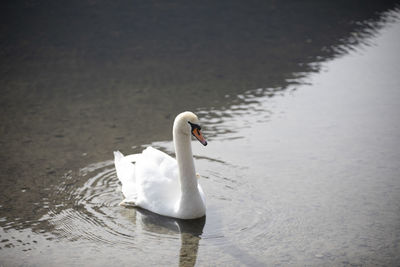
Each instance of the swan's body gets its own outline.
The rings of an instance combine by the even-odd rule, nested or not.
[[[190,112],[183,112],[176,117],[173,128],[173,138],[176,155],[176,160],[163,152],[151,147],[146,148],[141,154],[128,155],[124,157],[119,151],[114,152],[117,175],[122,184],[122,189],[125,199],[122,203],[128,205],[134,205],[162,215],[182,219],[193,219],[203,217],[206,211],[204,194],[196,176],[191,146],[191,133],[205,146],[207,143],[202,136],[198,124],[198,120],[196,115]]]

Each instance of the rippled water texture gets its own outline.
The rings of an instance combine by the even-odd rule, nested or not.
[[[385,2],[359,6],[361,2],[322,4],[318,2],[280,4],[272,2],[242,4],[238,2],[204,5],[149,2],[144,4],[84,2],[60,8],[49,3],[28,1],[7,4],[1,34],[1,73],[0,234],[0,266],[7,266],[150,266],[288,266],[396,266],[400,261],[400,125],[398,121],[400,114],[400,54],[398,48],[400,37],[400,12],[395,3]],[[125,153],[138,153],[149,144],[173,155],[171,127],[175,114],[188,108],[198,114],[209,144],[206,148],[193,140],[196,168],[207,199],[207,217],[202,219],[186,221],[167,218],[139,209],[121,207],[122,195],[112,159],[112,151],[118,149]],[[47,12],[49,23],[42,18]],[[25,25],[21,17],[32,23]]]

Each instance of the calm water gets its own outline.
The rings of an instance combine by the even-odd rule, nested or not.
[[[145,2],[71,2],[66,7],[40,1],[6,3],[2,11],[0,33],[1,48],[0,55],[1,124],[0,131],[0,265],[9,266],[143,265],[220,266],[304,265],[323,266],[397,266],[400,261],[400,108],[400,52],[400,16],[399,5],[394,2],[337,1],[330,3],[288,1],[282,4],[271,1],[245,4],[235,1],[201,4]],[[200,180],[207,197],[207,215],[205,219],[189,222],[165,218],[142,210],[128,209],[118,206],[122,196],[112,160],[112,151],[118,149],[126,153],[135,153],[150,144],[172,155],[171,129],[174,115],[186,109],[196,112],[202,121],[209,144],[206,148],[193,142],[197,171],[203,176]]]

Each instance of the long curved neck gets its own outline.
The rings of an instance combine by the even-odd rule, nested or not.
[[[190,135],[186,135],[174,129],[173,133],[173,137],[175,149],[176,156],[179,172],[181,188],[182,195],[191,194],[198,192],[197,182],[194,164],[191,145],[191,139]]]

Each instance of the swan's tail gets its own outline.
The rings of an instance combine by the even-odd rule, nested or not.
[[[125,157],[124,156],[120,151],[114,151],[114,159],[115,161],[120,160]]]
[[[114,151],[114,160],[117,176],[120,181],[122,185],[122,191],[125,197],[124,203],[135,202],[137,196],[136,192],[135,179],[135,167],[133,163],[137,161],[138,154],[136,154],[125,156],[119,151]]]

